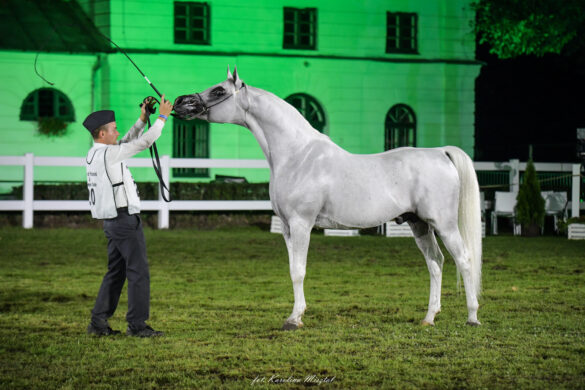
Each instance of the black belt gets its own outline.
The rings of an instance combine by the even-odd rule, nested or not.
[[[120,212],[124,212],[128,213],[128,207],[120,207],[122,208],[117,208],[117,211]]]

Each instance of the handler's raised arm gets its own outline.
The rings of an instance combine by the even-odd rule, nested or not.
[[[173,107],[170,101],[165,99],[165,95],[162,95],[159,110],[160,115],[148,131],[133,139],[128,142],[124,142],[117,145],[110,146],[106,157],[108,165],[116,164],[150,147],[160,136],[167,119],[171,112]]]
[[[115,145],[109,146],[106,158],[108,165],[112,165],[121,162],[150,147],[160,136],[165,123],[162,118],[158,118],[149,130],[145,133],[131,141]]]

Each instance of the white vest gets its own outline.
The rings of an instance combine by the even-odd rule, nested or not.
[[[117,208],[124,207],[128,207],[128,214],[134,214],[140,213],[140,199],[137,192],[137,188],[132,176],[124,161],[107,167],[106,158],[108,147],[99,145],[91,148],[87,155],[86,162],[87,179],[89,195],[89,200],[92,217],[98,219],[109,219],[117,217]]]

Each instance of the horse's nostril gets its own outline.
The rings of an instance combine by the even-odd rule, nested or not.
[[[175,105],[179,105],[181,104],[183,100],[183,96],[179,96],[176,100],[174,104]]]

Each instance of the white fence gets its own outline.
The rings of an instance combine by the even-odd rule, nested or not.
[[[34,200],[34,170],[35,166],[72,167],[85,167],[85,157],[40,157],[29,153],[24,156],[0,156],[0,166],[24,166],[23,191],[23,200],[0,200],[0,211],[23,211],[23,228],[32,228],[34,211],[89,211],[89,201],[55,200],[48,200],[40,201]],[[175,200],[169,203],[164,202],[159,192],[159,199],[154,201],[141,201],[142,210],[158,211],[158,227],[162,229],[169,226],[169,211],[189,210],[200,211],[223,210],[272,210],[270,201],[209,201]],[[173,158],[166,155],[161,158],[162,173],[165,182],[169,184],[170,168],[249,168],[268,169],[268,163],[264,160],[195,159]],[[579,216],[580,172],[580,164],[556,163],[535,163],[536,171],[541,172],[565,172],[572,175],[571,212],[571,216]],[[508,162],[474,162],[475,171],[497,171],[508,170],[510,177],[510,188],[511,192],[517,192],[519,188],[520,171],[524,171],[527,163],[522,163],[517,160],[512,160]],[[133,158],[126,161],[129,167],[150,167],[152,163],[149,158]]]
[[[33,228],[33,211],[89,211],[89,202],[77,200],[34,200],[34,166],[85,167],[85,157],[39,157],[29,153],[24,156],[0,156],[0,166],[24,166],[23,200],[0,200],[0,211],[23,211],[23,228]],[[270,201],[209,201],[175,200],[169,203],[163,200],[159,190],[158,200],[141,200],[141,210],[158,211],[158,228],[169,228],[169,211],[190,210],[272,210]],[[195,159],[176,159],[165,155],[160,158],[162,173],[165,183],[169,183],[170,168],[258,168],[269,169],[268,163],[264,160]],[[126,161],[129,167],[153,167],[150,158],[133,158]]]

